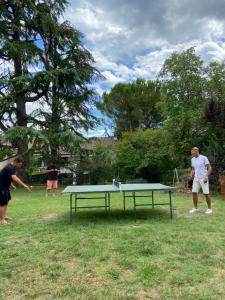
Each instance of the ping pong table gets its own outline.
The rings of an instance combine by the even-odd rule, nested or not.
[[[166,205],[169,206],[170,218],[173,219],[172,200],[172,191],[176,190],[176,187],[167,186],[159,183],[125,184],[118,183],[120,184],[104,185],[80,185],[68,186],[64,189],[63,193],[69,195],[70,203],[70,223],[72,223],[72,215],[73,211],[75,212],[79,209],[104,208],[110,219],[111,211],[111,193],[121,192],[123,195],[123,209],[126,210],[126,199],[131,198],[133,201],[133,209],[135,220],[137,219],[137,207],[144,206],[150,206],[153,208],[156,206]],[[155,203],[154,192],[156,191],[168,192],[168,200],[165,202]],[[84,205],[78,206],[78,200],[88,199],[92,200],[94,199],[103,200],[103,203],[99,205]],[[138,203],[139,198],[150,198],[150,201],[147,203]],[[142,193],[144,192],[148,192],[148,195]],[[84,195],[86,194],[91,194],[88,196]]]

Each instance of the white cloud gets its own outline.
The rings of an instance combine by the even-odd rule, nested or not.
[[[195,45],[196,52],[206,63],[213,61],[217,61],[221,62],[225,60],[225,31],[224,0],[207,0],[203,1],[189,0],[115,0],[108,1],[104,0],[70,0],[64,18],[68,20],[80,31],[85,35],[83,42],[92,54],[96,62],[95,67],[104,75],[105,80],[98,82],[93,86],[100,96],[105,91],[109,91],[117,82],[130,82],[134,81],[138,78],[153,79],[157,76],[165,60],[175,51],[181,52]],[[31,110],[32,106],[27,109]]]
[[[221,11],[224,5],[224,0],[219,0],[215,1],[209,0],[202,5],[202,1],[186,0],[181,1],[175,0],[142,0],[138,1],[134,0],[126,0],[122,1],[118,0],[107,1],[99,0],[71,0],[70,5],[66,13],[65,18],[69,19],[79,30],[85,34],[85,42],[93,55],[96,62],[95,66],[100,70],[105,77],[104,81],[97,84],[96,89],[101,95],[104,90],[109,89],[118,82],[129,82],[141,77],[147,79],[154,79],[160,70],[164,61],[175,51],[182,51],[192,46],[196,46],[196,52],[207,62],[213,60],[222,61],[225,57],[225,47],[222,41],[225,31],[225,21],[223,12]]]
[[[97,129],[85,131],[81,130],[80,133],[84,136],[88,138],[93,137],[101,137],[105,136],[112,135],[112,131],[111,130],[107,128],[107,132],[106,129],[100,128],[95,128]]]
[[[118,64],[114,62],[109,60],[98,53],[96,60],[96,65],[102,72],[105,77],[104,83],[107,89],[113,87],[116,83],[121,82],[129,82],[134,81],[138,78],[155,79],[161,69],[164,62],[174,51],[181,52],[189,48],[194,46],[196,50],[196,54],[200,55],[203,60],[207,63],[211,61],[217,61],[222,62],[225,58],[225,43],[219,44],[215,42],[206,42],[202,43],[196,40],[190,42],[174,45],[170,45],[157,49],[159,50],[151,51],[144,55],[136,55],[133,66],[128,67],[123,64]],[[102,88],[100,94],[105,90]]]
[[[109,85],[112,86],[124,80],[120,77],[115,76],[112,72],[108,71],[103,71],[102,74],[106,79],[107,80]]]
[[[209,42],[199,44],[196,48],[196,51],[206,63],[207,63],[211,61],[223,62],[225,59],[225,43],[218,43],[211,41]]]
[[[224,0],[207,0],[202,6],[202,1],[186,0],[179,1],[175,0],[154,0],[150,1],[146,0],[137,1],[131,0],[123,0],[125,1],[114,0],[110,1],[96,0],[83,1],[79,0],[72,0],[65,16],[78,28],[85,34],[86,38],[91,44],[91,50],[100,52],[108,58],[118,62],[122,60],[132,61],[136,55],[140,55],[146,49],[150,51],[169,45],[181,44],[196,40],[203,42],[220,39],[223,37],[225,32],[224,27],[225,21],[223,12],[221,10],[224,6]]]

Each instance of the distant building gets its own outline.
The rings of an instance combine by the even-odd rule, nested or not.
[[[75,183],[76,182],[74,170],[76,169],[80,162],[80,157],[72,157],[70,153],[69,152],[61,151],[60,156],[60,157],[63,162],[63,163],[60,167],[61,174],[73,174],[73,183]],[[92,149],[93,151],[97,145],[99,144],[114,147],[117,143],[118,141],[116,137],[91,137],[93,138],[88,138],[86,142],[83,144],[82,148],[87,150],[89,151],[91,156]],[[37,161],[37,165],[38,169],[33,176],[36,176],[44,174],[47,166],[45,162],[44,162],[41,154],[39,151],[35,151],[34,156],[36,157]],[[4,166],[12,161],[16,156],[7,159],[1,162],[0,163],[0,169],[4,167]],[[84,174],[89,173],[88,169],[87,171],[84,171]],[[33,146],[30,143],[29,147]],[[70,167],[73,166],[73,168]]]
[[[116,137],[92,137],[94,138],[89,138],[87,142],[85,143],[83,147],[88,150],[93,150],[97,144],[107,145],[110,146],[115,146],[117,142],[118,141]]]

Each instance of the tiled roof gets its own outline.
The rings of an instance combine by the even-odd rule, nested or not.
[[[94,149],[94,147],[98,144],[113,146],[114,145],[117,143],[117,138],[115,137],[99,137],[95,138],[91,138],[84,144],[84,148],[88,150],[90,150]]]

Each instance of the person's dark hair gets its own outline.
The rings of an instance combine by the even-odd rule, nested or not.
[[[24,160],[22,158],[18,157],[19,158],[15,158],[14,161],[14,162],[19,163],[24,163]]]
[[[197,149],[200,153],[200,151],[199,147],[194,146],[193,148],[192,146],[192,150]]]

